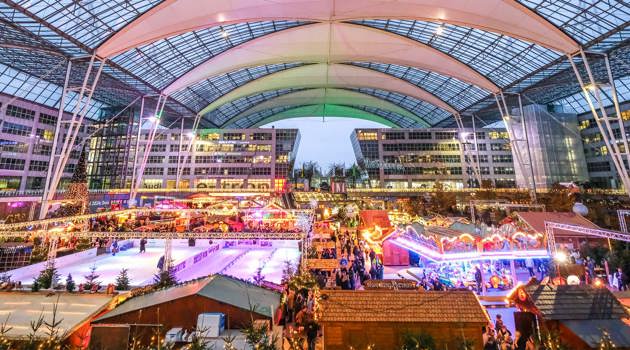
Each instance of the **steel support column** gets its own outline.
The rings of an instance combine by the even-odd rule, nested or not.
[[[519,116],[516,116],[511,113],[508,107],[506,95],[509,94],[501,91],[494,96],[509,137],[513,156],[515,155],[517,163],[530,191],[530,196],[533,203],[537,203],[537,189],[531,154],[527,129],[522,102],[520,94],[510,94],[516,96],[518,101],[518,106]],[[514,125],[520,125],[523,135],[522,139],[517,138],[514,128],[513,130]],[[523,158],[519,142],[523,143],[522,146],[526,149],[527,164]],[[513,124],[511,121],[516,119],[516,117],[520,117],[520,120]],[[527,168],[529,168],[529,180],[526,174]]]
[[[39,218],[42,219],[46,217],[49,207],[49,202],[53,199],[71,153],[84,118],[89,109],[93,94],[97,85],[103,68],[105,64],[105,59],[92,55],[84,75],[81,87],[79,89],[71,107],[72,113],[70,120],[63,120],[64,109],[68,92],[78,90],[70,85],[72,65],[71,60],[68,63],[59,109],[47,175],[40,211]],[[68,125],[67,130],[64,126],[65,134],[61,150],[58,150],[62,123]],[[98,63],[98,67],[94,73],[96,63]]]
[[[585,52],[582,48],[580,51],[573,54],[567,55],[589,107],[597,124],[609,154],[613,161],[616,170],[627,194],[630,195],[630,180],[627,163],[630,163],[630,153],[628,141],[624,123],[622,119],[615,85],[610,66],[608,55],[604,53],[597,53]],[[606,71],[606,77],[600,82],[597,81],[589,62],[589,55],[592,57],[599,57],[604,60]],[[616,116],[610,116],[605,107],[603,97],[607,93],[614,105]],[[579,56],[582,63],[589,83],[585,83],[578,67],[579,61],[575,58]],[[620,136],[615,136],[615,130],[619,131]]]
[[[625,233],[628,233],[628,229],[626,220],[626,216],[630,216],[630,210],[619,209],[621,210],[617,210],[618,218],[619,222],[620,230]]]
[[[135,205],[136,197],[142,182],[142,178],[155,137],[165,105],[166,104],[167,96],[159,95],[154,112],[155,114],[151,117],[146,119],[152,121],[151,127],[146,144],[144,146],[142,161],[137,169],[130,192],[129,203],[130,206]],[[143,122],[141,118],[139,122]],[[140,128],[143,126],[140,123]],[[141,133],[139,130],[139,136]]]
[[[197,138],[197,132],[199,124],[201,119],[201,115],[197,114],[194,121],[189,141],[187,147],[187,157],[185,154],[183,161],[179,158],[182,156],[178,153],[178,165],[181,164],[178,168],[176,180],[176,188],[179,189],[184,166],[187,164],[191,164],[193,160],[194,152],[193,147],[195,147]],[[182,144],[180,141],[180,152],[181,150]],[[193,186],[192,182],[190,185]]]
[[[455,112],[454,117],[458,130],[457,140],[459,141],[462,153],[463,174],[465,175],[466,181],[466,187],[470,187],[471,179],[471,174],[469,173],[470,169],[474,178],[477,182],[477,186],[481,186],[481,176],[478,157],[472,154],[470,145],[474,144],[476,149],[476,138],[475,131],[473,131],[473,143],[468,142],[467,137],[463,122],[460,114]]]

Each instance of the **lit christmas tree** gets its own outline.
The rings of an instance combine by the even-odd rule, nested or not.
[[[84,145],[79,159],[76,166],[68,188],[68,193],[67,198],[75,201],[72,206],[68,210],[70,215],[84,214],[87,208],[89,191],[88,193],[87,175],[86,152],[85,145]]]
[[[616,347],[612,340],[608,331],[606,330],[602,330],[602,335],[598,348],[600,350],[611,350],[616,348]]]

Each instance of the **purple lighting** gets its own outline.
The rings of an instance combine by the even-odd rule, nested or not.
[[[450,253],[442,254],[410,240],[399,237],[389,241],[401,247],[415,252],[425,257],[437,262],[471,260],[484,260],[491,259],[496,260],[503,259],[508,260],[532,258],[550,258],[550,254],[545,250],[506,251],[490,252],[477,252],[455,253]]]

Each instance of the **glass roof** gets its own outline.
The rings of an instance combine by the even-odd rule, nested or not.
[[[368,106],[348,105],[351,107],[363,110],[370,113],[380,116],[394,123],[402,128],[421,128],[425,126],[418,123],[406,117],[400,115],[400,114],[378,108]]]
[[[586,100],[581,92],[580,92],[556,101],[555,104],[562,106],[565,112],[580,114],[591,111]],[[630,101],[630,75],[623,78],[615,80],[615,86],[617,90],[618,99],[621,101]],[[609,93],[602,94],[605,105],[612,105],[613,103]]]
[[[444,101],[458,110],[462,110],[470,106],[479,100],[487,96],[489,92],[478,87],[453,78],[441,75],[437,73],[425,71],[417,68],[397,65],[369,62],[354,62],[351,64],[375,70],[397,77],[417,86],[437,96]]]
[[[162,1],[158,0],[12,0],[0,2],[0,44],[40,49],[36,51],[3,47],[0,51],[0,65],[2,72],[3,91],[32,97],[48,105],[57,99],[65,71],[64,65],[58,66],[60,54],[72,57],[88,54],[110,36]],[[473,28],[424,21],[371,19],[355,22],[404,36],[431,46],[465,63],[508,91],[521,92],[533,101],[547,103],[559,100],[575,106],[572,96],[579,91],[573,73],[562,54],[521,40]],[[243,42],[281,30],[305,24],[298,21],[260,21],[221,26],[184,33],[125,52],[115,57],[107,64],[95,95],[99,105],[124,105],[140,95],[154,94],[200,63]],[[630,45],[630,7],[624,0],[518,0],[584,45],[588,50],[609,51],[620,45]],[[399,77],[432,93],[462,112],[480,112],[492,107],[494,101],[486,91],[458,80],[414,68],[370,62],[355,64]],[[169,114],[193,115],[224,94],[254,79],[301,63],[282,64],[248,68],[206,80],[170,96],[168,106]],[[407,97],[371,91],[422,116],[432,124],[448,120],[443,111],[411,100]],[[630,71],[628,50],[615,50],[610,55],[615,77],[625,84]],[[224,106],[226,117],[245,105]],[[80,71],[73,79],[80,79]]]
[[[257,123],[276,114],[298,107],[299,106],[283,106],[264,110],[246,116],[224,126],[224,128],[248,128]]]
[[[612,31],[621,26],[627,27],[630,16],[630,7],[627,1],[620,0],[519,0],[518,1],[533,10],[552,23],[560,28],[582,44],[587,44]],[[624,35],[626,39],[618,38],[625,41],[630,33],[626,31]]]
[[[542,67],[560,56],[557,52],[537,45],[509,37],[477,29],[446,24],[431,22],[408,20],[364,20],[357,23],[381,29],[410,38],[437,49],[461,61],[485,76],[499,86],[503,87],[518,79],[524,75]],[[442,33],[438,35],[438,27],[442,27]]]
[[[225,104],[214,110],[204,115],[203,118],[207,119],[216,125],[221,126],[227,122],[232,118],[243,112],[244,112],[258,104],[283,95],[301,90],[303,89],[292,89],[284,89],[267,91],[243,97]]]
[[[62,91],[62,87],[55,84],[43,81],[28,74],[19,71],[0,63],[0,93],[3,93],[14,96],[55,108],[59,108]],[[85,117],[92,119],[97,119],[104,104],[98,101],[92,100]],[[76,92],[70,92],[66,101],[66,106],[70,106],[70,102],[76,101]]]
[[[395,92],[377,89],[365,88],[358,88],[353,90],[380,98],[393,103],[413,113],[425,121],[429,126],[435,124],[441,120],[451,115],[447,112],[435,106],[416,98]]]
[[[95,47],[129,22],[162,1],[160,0],[89,0],[85,1],[63,0],[16,0],[17,4],[62,31],[89,47]]]
[[[297,63],[285,63],[251,67],[238,70],[208,79],[195,84],[183,90],[173,93],[171,97],[184,104],[192,107],[199,112],[206,107],[212,102],[227,93],[251,81],[279,71],[296,67],[302,65],[302,63]]]
[[[271,33],[303,24],[303,22],[291,21],[267,21],[263,22],[240,23],[199,30],[178,35],[155,42],[126,52],[113,57],[112,61],[117,63],[124,68],[143,78],[157,88],[162,89],[182,75],[198,65],[219,54],[224,52],[233,47],[255,38]]]

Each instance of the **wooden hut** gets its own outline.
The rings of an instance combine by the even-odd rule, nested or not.
[[[324,350],[364,349],[371,345],[378,349],[395,349],[400,347],[403,336],[408,333],[413,335],[424,334],[430,335],[434,340],[438,349],[458,349],[465,340],[478,349],[483,348],[482,329],[488,322],[488,317],[474,294],[469,291],[427,292],[422,291],[382,290],[359,291],[327,290],[322,292],[320,304],[321,310],[320,322],[322,326]]]
[[[517,287],[507,298],[521,311],[516,316],[516,328],[527,337],[538,327],[541,334],[555,337],[554,341],[558,341],[573,350],[583,350],[598,349],[605,330],[617,349],[630,349],[630,316],[617,298],[606,288],[598,288],[588,285],[530,285]]]

